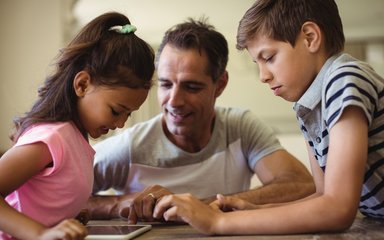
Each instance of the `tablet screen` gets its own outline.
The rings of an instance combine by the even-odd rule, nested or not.
[[[87,225],[88,235],[85,239],[89,240],[96,239],[131,239],[151,229],[151,225]]]

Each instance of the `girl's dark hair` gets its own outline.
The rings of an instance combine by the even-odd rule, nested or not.
[[[129,19],[125,16],[116,12],[110,12],[99,16],[87,24],[69,44],[68,46],[61,50],[57,58],[56,68],[52,75],[46,79],[43,86],[38,89],[38,98],[30,111],[23,116],[14,119],[16,131],[11,138],[15,142],[25,130],[36,123],[44,122],[73,121],[79,128],[79,118],[77,110],[77,96],[74,89],[73,81],[77,73],[84,70],[90,74],[92,83],[96,85],[105,85],[111,87],[119,87],[123,86],[136,89],[140,88],[149,89],[152,84],[152,78],[154,71],[154,51],[148,44],[133,33],[122,34],[109,29],[114,26],[123,26],[130,23]]]
[[[329,55],[333,55],[341,52],[344,48],[345,40],[342,23],[335,0],[257,0],[252,7],[248,10],[240,21],[237,34],[237,49],[242,50],[246,48],[249,41],[260,34],[264,35],[275,40],[289,42],[294,47],[299,33],[303,24],[308,21],[312,21],[318,25],[322,32],[325,40],[325,47]]]
[[[221,33],[217,32],[213,26],[207,23],[207,18],[202,18],[197,21],[190,18],[185,22],[174,26],[167,31],[166,32],[159,47],[156,58],[156,63],[158,63],[159,58],[163,49],[166,44],[169,44],[177,48],[184,49],[196,49],[200,52],[204,52],[207,54],[208,60],[207,72],[215,83],[224,72],[225,72],[228,60],[229,51],[227,42],[225,38]]]

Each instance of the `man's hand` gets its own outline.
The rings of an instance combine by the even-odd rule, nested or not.
[[[141,192],[136,194],[133,199],[131,194],[129,197],[124,196],[124,195],[119,198],[119,210],[120,216],[128,219],[128,223],[132,224],[136,224],[138,220],[143,221],[154,221],[153,214],[153,210],[157,202],[164,196],[174,194],[164,187],[157,185],[147,187],[147,188]]]

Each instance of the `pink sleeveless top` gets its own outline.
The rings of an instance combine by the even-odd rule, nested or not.
[[[39,124],[26,131],[19,139],[14,147],[41,142],[45,143],[48,147],[52,156],[53,162],[53,166],[47,168],[27,181],[18,189],[7,196],[6,201],[13,207],[24,214],[47,226],[52,226],[67,218],[74,218],[85,205],[92,191],[93,179],[93,158],[95,152],[74,124],[70,122]],[[0,239],[7,239],[0,233]]]

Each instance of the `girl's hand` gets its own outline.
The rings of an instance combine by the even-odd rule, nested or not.
[[[47,228],[46,230],[42,232],[38,239],[41,240],[79,240],[84,239],[87,234],[87,231],[84,225],[83,225],[78,221],[74,219],[68,219],[61,222],[55,226],[51,228]]]
[[[213,209],[190,194],[176,194],[172,195],[167,195],[161,198],[156,205],[154,212],[154,218],[158,219],[162,217],[167,221],[183,221],[189,224],[194,228],[200,232],[205,234],[212,235],[218,232],[216,228],[223,216],[223,213],[219,211]]]
[[[84,225],[86,225],[90,219],[90,214],[88,209],[82,209],[76,217],[76,221],[77,220]]]

